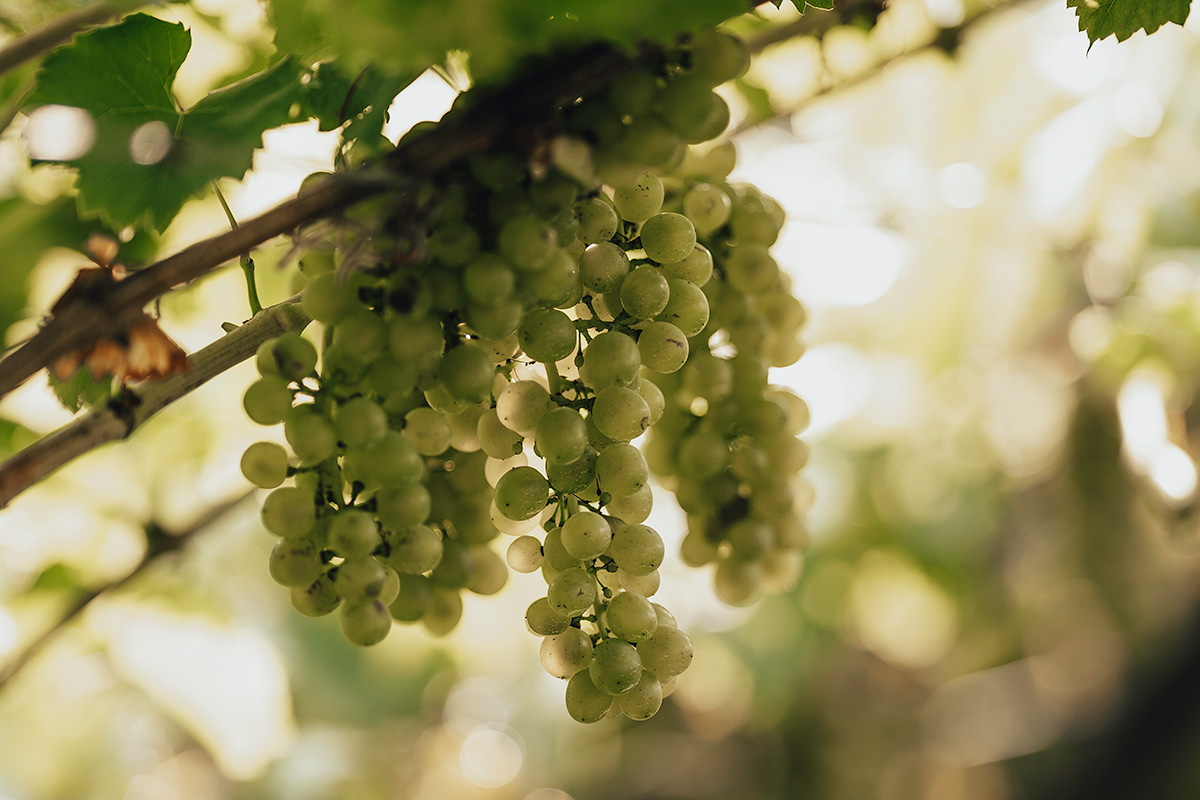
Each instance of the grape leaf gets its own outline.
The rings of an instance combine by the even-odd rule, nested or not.
[[[1182,25],[1187,19],[1190,7],[1190,0],[1067,0],[1068,8],[1075,8],[1079,19],[1079,29],[1086,32],[1092,44],[1113,34],[1119,41],[1124,41],[1140,30],[1145,30],[1147,34],[1153,33],[1166,23],[1171,22]]]
[[[820,10],[830,11],[834,9],[834,4],[833,0],[808,0],[804,3],[798,2],[797,6],[802,12],[805,6]]]
[[[92,145],[81,157],[63,161],[78,169],[79,206],[84,216],[97,216],[116,229],[131,225],[163,230],[189,197],[205,189],[211,180],[223,177],[241,178],[251,165],[253,150],[261,145],[261,132],[289,121],[292,107],[300,100],[299,67],[288,58],[253,76],[213,92],[185,111],[179,109],[172,93],[173,81],[191,46],[191,35],[183,26],[136,13],[116,24],[85,33],[47,57],[25,106],[30,109],[46,105],[72,106],[88,112],[94,125]]]

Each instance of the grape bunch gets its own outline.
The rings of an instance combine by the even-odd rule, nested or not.
[[[243,404],[252,421],[282,427],[291,452],[269,441],[253,444],[241,465],[249,481],[267,490],[261,521],[278,538],[269,569],[303,615],[339,614],[345,639],[366,646],[385,639],[394,622],[421,623],[435,635],[452,631],[462,614],[462,591],[492,595],[504,586],[510,569],[544,577],[547,591],[527,608],[526,626],[542,638],[541,661],[548,673],[567,681],[566,710],[583,723],[615,713],[642,720],[654,715],[692,659],[692,643],[667,609],[655,602],[666,545],[648,521],[652,506],[651,471],[663,477],[690,517],[683,557],[693,565],[715,560],[718,592],[730,602],[746,602],[759,586],[797,572],[804,531],[793,477],[806,458],[796,435],[808,417],[800,398],[767,385],[768,368],[792,363],[803,350],[796,337],[805,315],[768,250],[783,222],[778,204],[749,187],[728,185],[733,146],[692,149],[725,131],[730,111],[713,87],[744,72],[749,56],[735,38],[709,31],[608,89],[562,108],[539,142],[500,141],[411,191],[363,203],[298,233],[304,311],[317,323],[319,348],[294,332],[263,345],[257,360],[261,377],[247,389]],[[503,559],[492,546],[501,534],[510,537]],[[648,460],[635,443],[650,429]],[[429,135],[420,125],[406,136]]]

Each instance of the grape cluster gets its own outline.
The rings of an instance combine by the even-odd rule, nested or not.
[[[659,62],[561,110],[549,138],[531,150],[526,142],[505,142],[439,175],[419,192],[364,204],[302,234],[303,309],[320,325],[320,350],[295,333],[265,344],[257,357],[261,377],[245,392],[245,412],[261,425],[281,424],[294,458],[282,446],[262,441],[247,449],[241,468],[251,483],[270,490],[262,510],[263,525],[279,538],[270,569],[303,615],[340,614],[344,637],[361,646],[381,642],[395,622],[421,622],[436,635],[453,629],[462,613],[462,590],[488,595],[503,588],[509,571],[541,572],[548,588],[525,614],[528,629],[543,638],[540,657],[547,672],[567,681],[567,712],[584,723],[618,712],[636,720],[652,717],[692,659],[692,644],[668,610],[649,599],[659,589],[665,542],[649,525],[651,470],[665,477],[690,517],[684,555],[691,564],[717,560],[717,588],[727,600],[743,603],[768,576],[797,568],[803,529],[791,477],[805,459],[795,435],[807,419],[802,400],[767,385],[767,367],[792,363],[802,351],[795,335],[805,316],[768,251],[783,221],[778,205],[751,188],[725,184],[734,156],[727,143],[700,153],[688,147],[721,134],[730,112],[713,87],[744,72],[749,58],[737,39],[710,31]],[[502,533],[511,537],[504,560],[489,545]],[[650,461],[634,443],[650,428]]]

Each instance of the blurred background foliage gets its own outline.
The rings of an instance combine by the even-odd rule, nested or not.
[[[270,544],[250,499],[199,529],[194,520],[247,491],[237,465],[243,446],[263,433],[243,417],[239,397],[253,370],[244,363],[153,420],[130,441],[95,452],[48,479],[0,514],[0,664],[14,661],[72,606],[87,606],[0,688],[0,798],[477,798],[527,800],[610,798],[789,798],[943,800],[1200,796],[1200,630],[1196,608],[1200,542],[1196,457],[1200,447],[1195,399],[1200,379],[1200,93],[1200,29],[1194,24],[1091,47],[1061,2],[981,6],[954,0],[895,0],[885,11],[866,3],[837,10],[845,22],[819,38],[789,37],[762,50],[745,79],[727,87],[741,160],[735,175],[779,199],[790,219],[775,253],[811,312],[807,355],[771,379],[795,389],[811,404],[812,547],[798,587],[746,611],[722,607],[703,576],[669,561],[662,593],[696,643],[696,661],[660,714],[649,722],[577,725],[562,711],[562,684],[544,673],[521,617],[541,578],[516,575],[499,597],[469,597],[462,625],[444,640],[404,627],[369,651],[344,644],[332,619],[301,619],[266,574]],[[28,163],[23,116],[0,137],[0,318],[10,344],[26,337],[85,260],[80,249],[94,225],[75,218],[69,173]],[[158,12],[191,28],[196,43],[176,86],[189,99],[263,64],[273,35],[257,6],[235,0],[198,0]],[[249,216],[292,194],[305,174],[331,165],[337,136],[304,124],[270,132],[245,182],[223,186],[237,216]],[[163,328],[191,351],[247,315],[240,273],[229,269],[163,300]],[[0,450],[10,453],[68,420],[40,378],[0,402]],[[222,230],[227,223],[215,198],[192,201],[159,239],[127,244],[122,256],[135,264]],[[446,111],[456,92],[431,71],[399,95],[384,133],[391,138]],[[290,295],[284,244],[257,253],[264,304]],[[6,35],[53,15],[64,3],[0,1]],[[798,14],[789,4],[732,23],[750,36],[791,23]],[[661,501],[650,523],[678,544],[683,516]],[[187,539],[148,560],[147,523]],[[4,98],[16,97],[29,72],[5,79]],[[137,568],[128,583],[83,602]]]

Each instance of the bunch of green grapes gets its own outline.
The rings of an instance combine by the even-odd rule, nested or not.
[[[668,610],[648,599],[659,589],[665,542],[646,522],[653,506],[649,463],[634,441],[663,426],[659,474],[685,474],[673,485],[680,499],[722,476],[747,506],[736,520],[723,496],[703,534],[717,558],[737,565],[767,564],[794,541],[775,534],[790,486],[774,481],[767,462],[792,446],[802,402],[766,386],[767,366],[793,362],[800,352],[790,308],[771,306],[770,294],[790,298],[784,277],[766,251],[782,223],[777,204],[745,187],[726,186],[733,150],[725,144],[698,156],[688,146],[718,136],[728,124],[729,109],[712,87],[744,72],[749,56],[734,37],[708,32],[664,60],[560,111],[549,141],[529,152],[501,145],[438,175],[421,191],[429,198],[428,227],[413,228],[413,206],[396,197],[372,201],[327,224],[327,235],[305,237],[303,308],[318,323],[320,351],[295,333],[265,344],[258,360],[262,377],[245,392],[246,413],[264,426],[282,423],[290,450],[262,441],[247,450],[242,470],[255,485],[273,489],[262,506],[264,527],[280,537],[270,569],[305,615],[341,612],[342,631],[350,642],[368,646],[385,638],[393,622],[421,622],[436,635],[450,631],[461,617],[463,589],[486,595],[502,589],[509,569],[542,573],[548,589],[527,611],[526,626],[542,640],[542,666],[567,683],[567,712],[587,723],[617,712],[638,720],[654,715],[692,659],[692,644]],[[680,380],[711,363],[739,372],[738,386],[700,410]],[[770,541],[752,555],[718,524],[769,527]],[[503,560],[489,545],[502,534],[512,537]],[[720,336],[738,350],[732,358],[715,355]],[[698,525],[704,508],[684,505]],[[767,326],[757,336],[747,313]],[[706,447],[689,443],[704,430]]]

